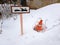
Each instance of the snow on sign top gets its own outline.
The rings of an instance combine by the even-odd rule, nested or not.
[[[25,7],[15,6],[11,6],[11,12],[17,14],[26,13],[30,13],[30,8],[29,7]]]

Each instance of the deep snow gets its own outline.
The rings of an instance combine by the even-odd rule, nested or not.
[[[9,19],[4,21],[3,26],[3,31],[1,35],[0,33],[0,45],[60,45],[60,3],[55,3],[57,4],[52,4],[36,10],[30,10],[30,13],[28,14],[23,14],[23,24],[24,28],[23,26],[24,30],[24,35],[21,36],[20,29],[20,18],[19,14],[17,14],[17,18],[14,22],[13,18]],[[44,23],[47,27],[47,28],[45,32],[37,32],[33,30],[34,25],[35,25],[40,18],[42,18],[44,22]],[[46,25],[45,23],[46,20]]]

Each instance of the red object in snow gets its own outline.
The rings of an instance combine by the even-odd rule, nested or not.
[[[40,25],[44,24],[43,23],[43,20],[41,20],[37,23]]]
[[[43,26],[43,20],[40,20],[36,26],[35,24],[34,30],[38,31],[38,32],[43,30],[42,24]]]

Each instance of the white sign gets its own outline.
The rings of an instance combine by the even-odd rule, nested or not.
[[[14,13],[18,14],[23,13],[29,13],[30,11],[29,7],[23,7],[15,6],[11,6],[11,12]]]

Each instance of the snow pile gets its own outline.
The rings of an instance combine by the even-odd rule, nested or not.
[[[44,20],[45,23],[45,20],[47,20],[46,25],[48,29],[47,29],[48,31],[45,32],[41,34],[40,35],[38,34],[37,36],[35,35],[35,37],[39,37],[29,43],[28,45],[60,45],[60,3],[56,3],[56,4],[48,5],[48,6],[36,10],[36,12],[35,12],[36,14],[34,15],[34,18],[42,18]],[[38,36],[39,35],[39,36]]]
[[[44,20],[44,23],[45,23],[45,21],[46,21],[46,25],[48,28],[51,28],[51,26],[53,26],[54,24],[58,23],[58,20],[60,20],[60,3],[52,4],[39,9],[37,9],[36,13],[37,12],[37,16],[40,17]],[[47,21],[46,20],[47,20]]]
[[[20,34],[20,20],[19,22],[20,18],[19,14],[16,21],[15,19],[15,21],[11,19],[8,23],[8,21],[7,19],[4,23],[6,24],[3,24],[3,32],[0,36],[0,45],[60,45],[60,12],[59,14],[60,10],[60,3],[56,3],[56,4],[49,5],[45,7],[35,10],[29,10],[32,11],[28,14],[23,14],[23,22],[24,34],[22,37]],[[43,32],[44,33],[34,31],[33,28],[33,27],[35,24],[41,17],[44,21],[44,24],[46,20],[47,31],[49,28],[49,31]],[[52,28],[51,29],[51,27],[52,27]]]

